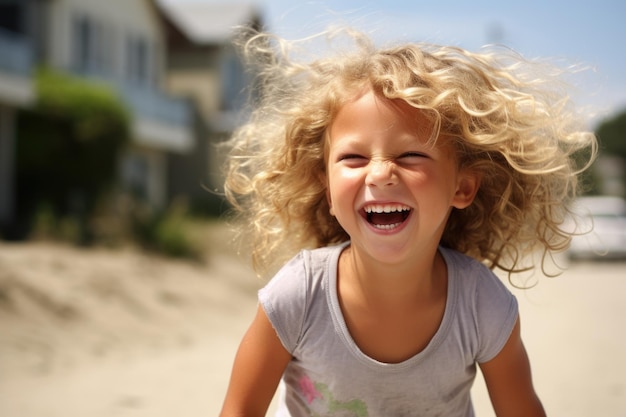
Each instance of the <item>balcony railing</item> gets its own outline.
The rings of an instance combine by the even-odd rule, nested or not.
[[[73,70],[72,72],[79,76],[109,85],[112,88],[119,93],[124,102],[128,105],[135,117],[144,118],[179,127],[190,127],[192,119],[192,109],[190,104],[186,99],[172,96],[154,86],[137,82],[122,81],[116,78],[97,70],[84,68],[80,70]]]
[[[30,75],[32,73],[34,64],[34,52],[31,43],[24,37],[6,30],[0,29],[0,69],[18,74]]]
[[[146,117],[146,118],[179,126],[189,126],[192,120],[191,111],[191,106],[187,100],[180,98],[171,96],[163,92],[151,87],[126,83],[121,84],[117,83],[120,92],[125,101],[131,108],[136,115]]]

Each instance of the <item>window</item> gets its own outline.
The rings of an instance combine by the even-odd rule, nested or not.
[[[74,17],[72,31],[73,46],[72,53],[72,63],[73,69],[79,72],[84,73],[106,74],[112,70],[110,59],[111,52],[110,31],[107,31],[103,23],[87,15],[79,14]]]
[[[84,72],[89,70],[94,64],[93,52],[94,36],[94,29],[88,18],[84,16],[78,16],[74,19],[73,30],[74,47],[73,50],[73,66],[77,71]]]
[[[143,37],[131,35],[127,37],[126,48],[126,74],[128,80],[142,84],[152,84],[151,61],[152,55],[150,46],[147,41]]]
[[[225,111],[235,111],[239,110],[243,107],[245,99],[245,90],[248,81],[243,67],[237,55],[232,51],[227,49],[223,55],[221,73],[222,86],[221,99],[221,109]]]
[[[24,33],[23,20],[24,18],[23,13],[24,11],[17,2],[9,1],[2,1],[0,4],[0,28],[10,31],[14,33]]]

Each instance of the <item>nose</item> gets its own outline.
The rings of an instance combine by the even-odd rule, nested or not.
[[[393,162],[388,160],[372,160],[370,164],[369,170],[366,177],[366,184],[369,186],[385,187],[397,184],[397,178]]]

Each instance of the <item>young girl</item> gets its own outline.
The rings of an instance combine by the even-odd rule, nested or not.
[[[249,123],[235,134],[226,191],[234,205],[247,217],[256,266],[267,268],[275,261],[294,256],[259,293],[259,309],[238,350],[221,416],[263,416],[281,379],[285,386],[279,406],[280,416],[474,416],[469,392],[479,364],[497,416],[545,416],[542,405],[533,388],[528,357],[522,344],[516,299],[489,269],[497,267],[512,273],[522,270],[521,260],[539,248],[546,255],[566,248],[571,236],[562,226],[578,187],[576,175],[590,164],[595,154],[595,136],[576,128],[574,115],[568,111],[567,101],[549,89],[554,82],[523,71],[541,68],[509,52],[476,54],[458,48],[411,44],[379,50],[362,33],[343,32],[355,41],[352,50],[306,64],[294,61],[290,43],[259,33],[246,44],[246,53],[257,61],[261,75],[261,97]]]

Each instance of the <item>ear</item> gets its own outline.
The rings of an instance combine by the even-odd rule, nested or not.
[[[458,209],[463,209],[469,206],[473,201],[480,186],[481,178],[476,172],[466,170],[459,172],[458,177],[457,188],[453,199],[452,206]]]

